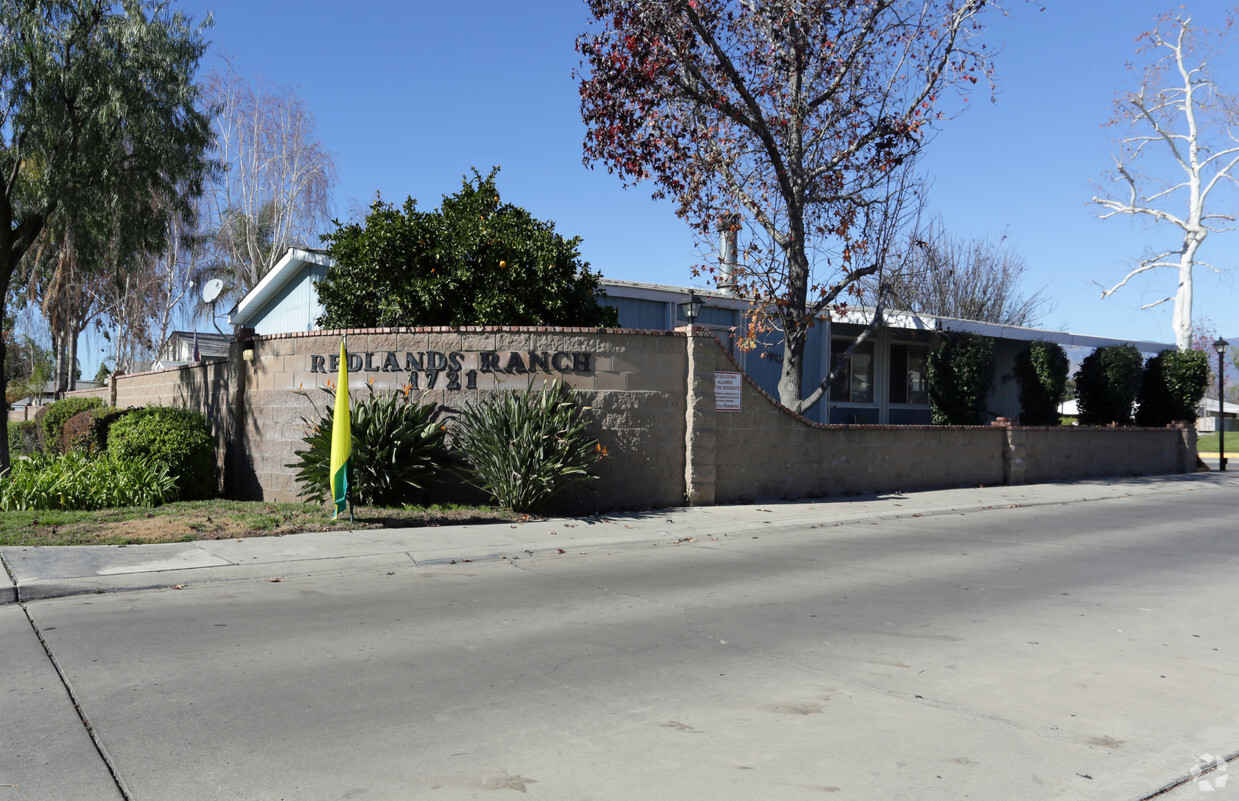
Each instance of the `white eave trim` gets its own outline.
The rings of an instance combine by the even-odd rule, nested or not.
[[[335,263],[327,254],[294,247],[290,247],[286,253],[252,290],[245,296],[229,314],[228,322],[235,326],[245,326],[272,296],[280,290],[291,276],[295,274],[303,264],[312,263],[330,268]]]
[[[1066,346],[1093,348],[1125,344],[1133,344],[1141,353],[1155,353],[1174,348],[1173,344],[1144,341],[1126,340],[1039,329],[949,318],[938,318],[942,330],[975,333],[994,338],[1019,341],[1043,340]]]

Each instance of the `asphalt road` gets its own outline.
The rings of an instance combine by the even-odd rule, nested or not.
[[[1,801],[60,799],[451,799],[525,797],[551,799],[1131,799],[1196,797],[1198,757],[1239,754],[1239,631],[1234,610],[1239,602],[1239,484],[1121,499],[858,522],[815,521],[811,507],[788,519],[738,518],[693,541],[512,560],[204,585],[172,590],[79,596],[0,606]],[[1209,797],[1239,796],[1239,778]]]

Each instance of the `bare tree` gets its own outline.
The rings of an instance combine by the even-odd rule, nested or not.
[[[254,287],[276,263],[289,245],[309,242],[331,216],[331,191],[336,175],[332,154],[314,136],[314,117],[291,88],[275,86],[260,79],[254,84],[246,81],[230,66],[226,72],[209,75],[204,90],[205,102],[214,111],[215,156],[222,168],[208,190],[208,212],[215,239],[215,261],[196,278],[221,278],[226,282],[222,297],[235,299]]]
[[[198,232],[192,216],[176,213],[170,218],[164,248],[158,253],[144,254],[127,270],[115,270],[103,296],[108,326],[104,333],[112,348],[112,361],[118,370],[126,372],[145,368],[145,364],[164,350],[187,298],[190,302],[189,315],[194,313],[195,281],[191,278],[207,261],[208,237]],[[201,199],[190,200],[190,209],[199,209]]]
[[[989,73],[990,55],[975,43],[984,8],[998,6],[981,0],[670,0],[640,4],[624,0],[587,0],[595,27],[576,42],[584,62],[580,85],[586,162],[601,162],[629,183],[653,180],[656,197],[675,197],[679,213],[707,241],[714,238],[719,222],[738,214],[751,221],[755,232],[735,278],[769,314],[756,314],[754,323],[768,322],[783,335],[783,358],[778,390],[781,403],[799,413],[823,397],[827,384],[801,389],[808,333],[819,317],[853,296],[883,262],[868,233],[890,219],[888,190],[904,184],[889,177],[919,152],[951,96],[964,92]]]
[[[1133,132],[1118,142],[1113,179],[1120,197],[1095,196],[1092,200],[1103,208],[1102,219],[1123,215],[1143,216],[1178,229],[1181,235],[1178,245],[1145,257],[1117,283],[1103,290],[1101,297],[1106,298],[1138,276],[1164,267],[1177,273],[1175,293],[1142,306],[1145,310],[1173,300],[1173,327],[1177,348],[1187,350],[1192,342],[1193,269],[1198,265],[1213,267],[1198,259],[1198,251],[1209,233],[1230,229],[1220,224],[1234,219],[1232,215],[1208,212],[1210,195],[1219,187],[1235,182],[1233,170],[1239,161],[1239,145],[1233,128],[1236,117],[1235,99],[1219,91],[1207,67],[1216,54],[1231,23],[1222,31],[1212,33],[1192,28],[1190,15],[1162,16],[1156,28],[1139,38],[1144,43],[1138,52],[1151,58],[1138,90],[1117,96],[1115,124],[1129,125]],[[1164,163],[1175,171],[1168,181],[1155,177],[1157,168]]]
[[[1049,308],[1049,301],[1038,292],[1026,296],[1020,292],[1019,285],[1027,269],[1026,258],[1010,249],[1005,232],[995,240],[990,238],[964,239],[946,230],[941,219],[937,219],[923,232],[918,232],[909,237],[900,254],[904,269],[889,276],[891,304],[902,310],[940,316],[1019,326],[1035,325]]]

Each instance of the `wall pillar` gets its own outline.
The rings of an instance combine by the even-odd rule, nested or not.
[[[990,425],[997,427],[1005,428],[1005,436],[1003,440],[1003,485],[1025,484],[1027,448],[1026,432],[1007,418],[1000,417]]]
[[[1177,451],[1179,459],[1179,471],[1185,473],[1192,473],[1196,471],[1199,459],[1197,449],[1198,432],[1193,424],[1187,421],[1174,421],[1168,426],[1179,430],[1181,438],[1177,446]]]
[[[244,344],[252,335],[252,330],[244,329],[249,332],[244,341],[241,337],[234,338],[229,347],[229,368],[233,377],[232,393],[225,400],[230,407],[225,417],[224,433],[225,451],[223,462],[224,475],[222,483],[225,497],[240,500],[263,500],[263,493],[254,476],[252,453],[251,449],[257,445],[255,438],[250,436],[251,421],[248,414],[247,391],[252,363],[243,360],[242,355]]]
[[[685,445],[685,499],[689,506],[712,505],[715,500],[716,458],[716,443],[713,377],[714,350],[710,347],[713,343],[694,335],[694,327],[681,327],[676,330],[686,332],[687,374]]]

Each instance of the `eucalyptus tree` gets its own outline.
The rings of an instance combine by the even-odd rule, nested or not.
[[[8,0],[0,4],[0,316],[8,299],[13,277],[41,233],[52,221],[60,220],[84,242],[109,238],[120,254],[159,249],[172,208],[156,199],[177,197],[177,186],[185,185],[197,195],[210,165],[206,152],[211,137],[208,118],[198,109],[199,89],[192,78],[206,46],[202,26],[164,4],[145,0]],[[9,465],[7,440],[0,438],[0,472]],[[8,379],[0,375],[0,391]]]

